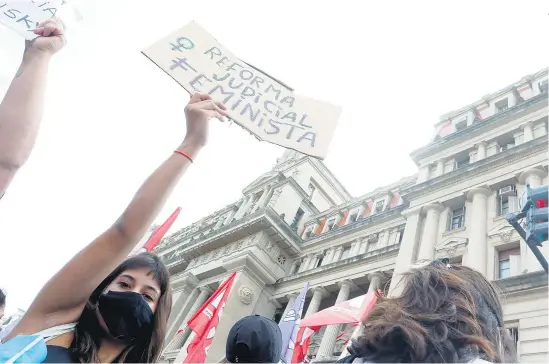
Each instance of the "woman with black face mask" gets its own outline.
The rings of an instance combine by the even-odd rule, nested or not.
[[[207,141],[209,119],[226,117],[226,107],[203,94],[194,94],[185,109],[187,130],[185,139],[169,158],[157,168],[144,183],[117,222],[70,260],[41,290],[22,319],[4,341],[8,341],[17,335],[32,335],[41,331],[65,325],[65,332],[48,341],[46,362],[65,363],[113,363],[151,363],[157,361],[162,350],[167,322],[171,306],[171,291],[168,272],[162,262],[153,254],[145,253],[126,259],[150,225],[177,183]]]

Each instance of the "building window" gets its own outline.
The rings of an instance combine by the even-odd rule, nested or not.
[[[548,84],[549,80],[546,79],[538,83],[538,86],[540,90],[540,93],[547,93],[548,91]]]
[[[301,262],[297,262],[294,267],[293,272],[289,273],[291,274],[295,274],[298,273],[301,266]]]
[[[500,112],[505,110],[508,109],[508,98],[501,100],[495,103],[496,112]]]
[[[353,210],[349,215],[347,222],[349,223],[353,223],[357,221],[359,216],[360,210],[360,208],[356,208],[358,209]]]
[[[458,159],[455,162],[455,169],[457,169],[461,168],[470,164],[470,158],[468,155],[466,158]]]
[[[467,128],[467,119],[465,119],[460,121],[456,123],[455,124],[455,130],[458,131],[462,130],[466,128]]]
[[[317,259],[316,267],[320,267],[322,264],[324,256],[319,256]]]
[[[507,329],[512,339],[515,344],[516,350],[517,350],[517,354],[520,354],[519,349],[520,338],[519,337],[519,331],[518,327],[513,327]]]
[[[336,222],[336,218],[331,218],[333,219],[328,220],[326,224],[326,227],[324,231],[325,232],[331,231],[334,227]]]
[[[297,231],[298,226],[304,214],[304,210],[300,208],[299,208],[292,222],[291,227],[294,231]]]
[[[509,143],[502,145],[500,148],[500,152],[502,152],[513,148],[514,146],[515,148],[515,144],[513,143]]]
[[[518,275],[520,270],[520,248],[517,248],[499,252],[499,257],[498,272],[499,270],[498,278],[501,279],[507,278],[513,276]]]
[[[516,194],[516,189],[514,185],[510,185],[499,189],[497,199],[497,216],[505,216],[511,212],[516,212],[518,209],[518,200]]]
[[[452,211],[450,214],[449,219],[448,229],[449,231],[461,228],[465,225],[465,207],[461,207]]]
[[[377,249],[377,241],[372,241],[374,242],[369,242],[368,245],[367,251],[369,252],[373,251]]]
[[[308,226],[305,230],[303,235],[304,239],[310,239],[313,234],[314,226]]]
[[[523,133],[519,133],[514,136],[514,145],[518,145],[522,144],[524,139],[524,135]]]
[[[383,211],[384,206],[385,202],[386,201],[377,201],[375,205],[375,212],[378,213],[382,211]]]
[[[316,190],[315,186],[311,183],[308,186],[308,193],[309,199],[312,199],[313,195]]]
[[[273,317],[273,321],[278,324],[282,318],[283,312],[282,310],[278,309],[277,309]]]
[[[351,248],[349,247],[345,248],[344,249],[342,252],[340,260],[344,260],[344,259],[348,258]]]
[[[403,238],[405,229],[405,225],[400,225],[398,229],[398,243],[402,243]]]

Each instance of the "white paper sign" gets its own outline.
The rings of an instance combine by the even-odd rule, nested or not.
[[[71,0],[16,0],[6,1],[0,0],[0,22],[18,33],[26,39],[31,40],[37,37],[33,32],[39,24],[54,17],[59,16],[60,12]]]
[[[290,88],[259,70],[243,62],[221,45],[207,32],[196,23],[192,22],[146,49],[142,52],[190,93],[199,92],[210,94],[214,100],[223,102],[227,106],[230,118],[260,139],[322,159],[325,157],[341,112],[340,107],[295,94]]]

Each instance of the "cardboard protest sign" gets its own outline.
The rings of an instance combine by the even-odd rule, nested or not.
[[[54,17],[59,16],[60,12],[71,0],[16,0],[6,1],[0,0],[0,23],[10,28],[15,31],[26,39],[31,40],[37,37],[33,32],[39,24]]]
[[[254,67],[247,64],[235,56],[195,22],[191,23],[154,44],[142,52],[190,93],[200,92],[210,94],[214,100],[223,102],[227,107],[230,118],[260,139],[322,159],[325,157],[341,112],[340,107],[295,94],[290,88]]]

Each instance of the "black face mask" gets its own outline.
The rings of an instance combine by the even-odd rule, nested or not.
[[[154,314],[149,306],[140,294],[132,292],[116,292],[111,291],[100,296],[99,301],[98,309],[110,332],[117,339],[128,341],[132,341],[147,335],[151,335]]]

